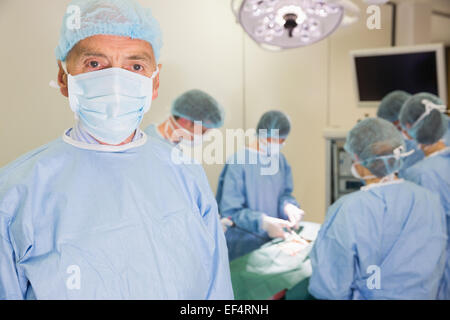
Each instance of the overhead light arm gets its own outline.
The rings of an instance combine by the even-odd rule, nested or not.
[[[342,6],[345,10],[345,14],[341,24],[341,26],[345,27],[355,23],[360,19],[360,16],[361,12],[359,6],[354,3],[350,0],[335,0],[334,2],[338,5]]]

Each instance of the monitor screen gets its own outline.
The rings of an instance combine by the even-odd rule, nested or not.
[[[356,72],[359,95],[360,102],[379,101],[387,94],[395,90],[402,90],[412,94],[423,92],[429,92],[438,95],[438,81],[436,51],[426,52],[370,56],[365,56],[355,57]]]

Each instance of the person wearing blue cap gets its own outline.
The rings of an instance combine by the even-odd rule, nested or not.
[[[148,135],[159,139],[173,146],[180,144],[190,148],[202,142],[202,137],[211,129],[216,129],[221,127],[224,122],[224,109],[212,96],[198,89],[193,89],[182,94],[173,102],[171,110],[171,116],[158,126],[153,124],[146,128],[145,131]]]
[[[409,180],[432,191],[438,195],[447,215],[447,230],[450,232],[450,147],[445,143],[444,136],[448,129],[448,122],[447,117],[442,113],[447,109],[442,100],[433,94],[425,93],[421,93],[415,95],[407,101],[400,114],[400,122],[407,134],[413,138],[419,145],[425,154],[426,158],[406,170],[405,175],[405,179]],[[445,272],[443,276],[438,298],[448,300],[450,299],[450,234],[449,232],[447,251],[447,264]]]
[[[391,122],[399,131],[403,133],[403,130],[400,124],[399,116],[402,107],[405,103],[412,95],[404,91],[397,90],[390,93],[383,98],[381,102],[377,111],[377,117],[384,119]],[[402,166],[399,170],[399,177],[403,177],[405,170],[424,158],[425,156],[422,150],[418,146],[415,140],[410,138],[405,134],[403,134],[406,148],[406,152],[413,150],[414,152],[410,156],[403,158]]]
[[[64,18],[60,39],[56,52],[59,67],[58,82],[62,94],[67,97],[76,120],[75,126],[65,132],[62,137],[23,156],[0,170],[0,299],[233,299],[226,243],[219,218],[217,205],[203,170],[198,166],[176,165],[169,161],[172,148],[142,132],[139,125],[158,93],[158,61],[162,44],[161,30],[150,11],[132,0],[76,0],[71,3]],[[76,20],[73,14],[80,14]]]
[[[285,238],[287,230],[297,229],[304,213],[296,199],[292,196],[293,186],[293,180],[290,166],[280,150],[288,136],[290,131],[290,120],[285,114],[279,111],[269,111],[262,116],[257,127],[258,139],[247,148],[238,152],[228,160],[220,175],[216,197],[219,207],[219,211],[222,217],[231,219],[233,225],[228,227],[226,234],[230,260],[238,258],[254,250],[274,238]],[[276,170],[264,170],[272,166],[275,161],[277,163]]]
[[[353,157],[352,171],[355,177],[365,181],[366,185],[359,191],[343,196],[328,209],[325,221],[320,230],[310,254],[312,271],[308,289],[311,295],[318,299],[335,299],[339,300],[356,299],[436,299],[445,266],[447,239],[444,210],[437,195],[422,187],[399,178],[395,174],[402,165],[402,161],[407,155],[403,138],[398,130],[388,121],[377,118],[369,118],[360,122],[349,132],[344,149]]]

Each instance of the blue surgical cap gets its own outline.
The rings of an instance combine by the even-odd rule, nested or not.
[[[128,37],[146,41],[152,45],[156,61],[159,60],[160,52],[162,45],[162,34],[159,24],[151,14],[151,10],[143,7],[133,0],[74,0],[68,7],[64,16],[59,43],[55,51],[57,60],[65,61],[68,54],[73,47],[80,41],[86,38],[96,35],[112,35]]]
[[[400,112],[403,105],[411,96],[410,94],[404,91],[397,90],[390,93],[385,96],[382,100],[379,107],[377,112],[377,116],[386,120],[393,122],[398,121]]]
[[[290,121],[287,115],[282,112],[274,110],[264,113],[259,122],[257,126],[257,133],[259,134],[260,130],[267,130],[267,137],[272,137],[272,130],[279,130],[278,132],[279,138],[284,139],[289,135],[290,129]]]
[[[181,95],[173,102],[171,111],[172,115],[184,118],[193,121],[201,121],[203,126],[207,128],[218,128],[223,125],[225,116],[223,108],[212,96],[200,90],[195,89],[184,93]]]
[[[356,156],[363,166],[370,170],[376,177],[384,177],[397,171],[401,168],[402,162],[401,158],[397,159],[393,157],[394,150],[400,147],[405,148],[404,140],[400,132],[391,122],[378,118],[369,118],[360,122],[348,133],[344,149],[353,156]]]
[[[400,122],[402,126],[408,133],[411,137],[421,144],[429,145],[437,142],[443,137],[447,130],[448,124],[447,117],[438,110],[432,110],[428,116],[424,117],[421,121],[417,122],[421,116],[425,113],[426,109],[424,101],[428,101],[436,105],[444,105],[443,101],[438,97],[429,93],[419,93],[408,99],[401,111],[400,116]],[[411,126],[408,130],[407,126]]]

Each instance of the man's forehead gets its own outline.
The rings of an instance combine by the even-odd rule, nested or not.
[[[95,56],[104,57],[115,56],[119,55],[127,59],[146,60],[150,62],[155,61],[152,46],[146,41],[138,39],[132,39],[128,37],[101,35],[97,35],[82,40],[76,44],[69,54],[74,57]]]

